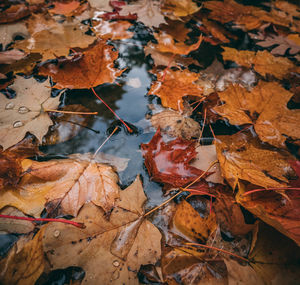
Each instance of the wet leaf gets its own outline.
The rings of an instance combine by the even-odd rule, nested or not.
[[[95,41],[95,37],[90,36],[85,34],[88,29],[88,27],[84,25],[73,22],[68,22],[58,23],[51,19],[47,20],[48,19],[43,20],[39,17],[35,16],[30,19],[27,24],[30,28],[31,34],[31,38],[20,41],[13,46],[28,53],[39,53],[43,56],[43,61],[50,59],[54,59],[58,57],[64,56],[68,56],[70,48],[74,48],[77,47],[82,48],[86,48]]]
[[[167,0],[163,2],[162,11],[170,14],[176,17],[184,17],[195,13],[201,8],[199,7],[198,7],[196,3],[191,0],[183,0],[185,1],[179,0],[175,0],[177,1],[171,0]]]
[[[0,209],[9,204],[21,210],[28,215],[37,216],[41,213],[44,207],[50,216],[57,216],[61,214],[77,216],[78,212],[84,204],[91,201],[96,205],[103,208],[105,212],[109,212],[113,208],[115,201],[119,196],[118,177],[111,166],[99,163],[84,156],[78,156],[73,159],[53,160],[43,162],[39,162],[28,160],[23,160],[23,170],[27,172],[23,177],[17,189],[4,189],[0,194],[2,198],[0,204]]]
[[[161,131],[173,137],[180,137],[184,139],[188,139],[195,138],[199,137],[200,133],[200,126],[197,122],[190,118],[186,116],[182,115],[178,112],[170,110],[165,110],[161,112],[152,116],[151,121],[152,125],[157,129],[160,128]]]
[[[294,173],[288,162],[292,158],[290,154],[283,152],[281,153],[264,147],[257,138],[251,138],[251,134],[238,133],[231,136],[218,136],[216,142],[217,153],[223,177],[224,177],[234,190],[240,179],[241,180],[245,180],[257,185],[267,188],[272,187],[285,187],[288,183],[288,175]]]
[[[259,51],[256,53],[252,51],[245,51],[243,50],[239,51],[234,48],[224,47],[224,51],[222,54],[224,60],[228,60],[233,61],[242,66],[250,68],[253,66],[254,70],[263,76],[272,75],[278,79],[282,79],[286,77],[289,73],[298,71],[298,69],[289,59],[281,57],[276,57],[267,51]]]
[[[112,6],[110,6],[110,2],[112,1],[108,0],[100,0],[102,1],[96,0],[88,0],[89,3],[92,8],[94,8],[98,9],[102,11],[106,11],[108,12],[112,11]]]
[[[18,242],[11,250],[8,255],[5,259],[0,260],[1,273],[0,274],[0,282],[3,284],[34,284],[44,269],[44,258],[42,241],[44,230],[40,230],[31,240],[24,244],[24,241],[20,240]]]
[[[17,76],[13,85],[10,86],[17,94],[15,98],[11,99],[2,98],[1,107],[2,111],[0,117],[1,123],[0,130],[5,136],[2,135],[0,139],[0,143],[3,147],[5,149],[17,143],[22,140],[27,132],[29,132],[37,137],[40,143],[42,141],[42,137],[47,133],[48,129],[53,123],[46,112],[44,110],[48,108],[51,109],[57,109],[59,102],[59,95],[55,98],[51,98],[51,92],[49,79],[42,83],[37,82],[34,78],[27,79]]]
[[[265,284],[293,284],[297,283],[300,277],[299,262],[300,251],[298,246],[292,241],[272,228],[262,223],[260,223],[258,231],[253,240],[252,249],[249,258],[252,261],[251,266],[263,280]]]
[[[29,36],[28,30],[23,22],[19,22],[17,23],[2,25],[0,25],[0,42],[3,46],[4,48],[15,39],[16,36],[19,35],[23,36],[25,38]]]
[[[22,52],[18,50],[15,49],[11,50],[0,52],[0,64],[11,64],[15,62],[16,61],[20,60],[26,56],[23,52]]]
[[[189,165],[190,161],[196,156],[195,145],[194,141],[189,141],[178,138],[170,142],[165,143],[161,135],[160,131],[159,129],[148,144],[142,144],[141,146],[145,160],[145,164],[149,174],[153,180],[175,187],[179,187],[191,182],[203,173],[203,171],[194,167]]]
[[[79,1],[75,0],[65,3],[57,1],[52,2],[52,5],[54,5],[54,7],[48,10],[51,14],[59,14],[64,15],[68,17],[81,14],[86,8],[87,10],[87,6],[88,5],[84,4],[81,5]]]
[[[197,79],[198,75],[187,70],[179,70],[175,71],[168,69],[164,69],[166,70],[156,72],[157,80],[152,83],[151,88],[148,93],[148,95],[156,95],[160,97],[163,106],[166,107],[181,111],[183,110],[183,96],[203,97],[202,92],[202,87],[194,83]]]
[[[143,205],[146,201],[146,197],[143,192],[141,181],[138,177],[134,183],[124,190],[120,192],[120,200],[115,206],[108,221],[104,211],[92,204],[88,204],[84,206],[76,220],[85,223],[86,227],[84,230],[66,225],[53,224],[46,227],[43,243],[45,251],[53,269],[66,267],[71,265],[82,267],[86,273],[84,281],[90,284],[99,284],[99,280],[104,284],[139,284],[136,274],[142,264],[154,264],[160,256],[160,243],[161,235],[157,228],[147,220],[143,219]]]
[[[261,81],[250,92],[238,85],[231,85],[224,91],[218,93],[219,97],[225,104],[215,107],[214,110],[220,115],[228,119],[231,124],[236,125],[253,124],[256,132],[261,140],[278,147],[284,147],[287,136],[293,139],[298,139],[300,136],[297,126],[300,119],[300,111],[296,109],[292,110],[288,109],[287,104],[292,97],[294,95],[275,82],[267,82]]]
[[[30,11],[26,5],[24,4],[19,4],[15,5],[12,5],[8,8],[3,11],[1,11],[0,16],[0,24],[9,23],[15,22],[21,19],[30,15]]]
[[[124,70],[119,70],[114,67],[114,61],[118,56],[118,52],[113,50],[113,47],[106,44],[105,40],[100,40],[97,44],[83,52],[83,57],[78,60],[72,60],[63,61],[57,65],[50,63],[45,65],[40,68],[40,74],[51,76],[53,81],[56,82],[55,88],[76,88],[81,89],[94,87],[104,83],[113,83],[116,77],[121,75]]]
[[[160,1],[139,0],[131,4],[128,4],[122,7],[121,11],[118,13],[122,16],[126,16],[132,14],[137,14],[138,20],[142,22],[147,26],[152,27],[152,26],[157,27],[162,23],[166,23],[164,17],[161,12],[160,5]]]

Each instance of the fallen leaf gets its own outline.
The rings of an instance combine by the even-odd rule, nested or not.
[[[149,48],[153,48],[163,53],[170,53],[180,55],[187,55],[192,51],[198,49],[201,44],[202,40],[202,36],[200,36],[197,42],[193,44],[189,45],[188,45],[183,42],[175,42],[174,38],[170,35],[164,32],[160,31],[159,33],[155,33],[154,36],[158,43],[158,44],[149,43],[148,46]]]
[[[260,222],[258,231],[256,235],[254,235],[252,249],[249,255],[249,259],[251,260],[251,266],[262,279],[265,284],[297,284],[300,277],[299,259],[300,253],[299,246],[271,227]]]
[[[166,22],[163,15],[162,15],[160,7],[160,1],[142,0],[138,0],[132,4],[128,4],[122,7],[121,11],[118,13],[122,16],[126,16],[129,14],[137,14],[138,20],[142,22],[147,26],[152,27],[152,26],[157,27],[161,24]]]
[[[148,172],[152,179],[158,182],[164,183],[168,186],[179,187],[183,186],[191,182],[204,173],[203,171],[194,167],[189,165],[190,161],[196,156],[195,146],[195,142],[184,140],[180,138],[167,143],[164,142],[159,129],[148,144],[141,144],[141,146],[145,160],[145,164],[147,168]]]
[[[108,0],[100,0],[102,1],[96,0],[88,0],[89,3],[92,8],[98,9],[102,11],[106,11],[109,12],[113,10],[112,6],[110,6],[110,2],[112,1]]]
[[[300,113],[298,109],[292,110],[288,109],[287,104],[293,95],[279,84],[275,82],[267,82],[261,81],[250,92],[238,85],[230,85],[225,91],[217,93],[219,97],[225,104],[215,107],[213,110],[223,117],[227,118],[232,125],[236,125],[253,124],[256,132],[261,140],[278,147],[284,147],[287,136],[293,139],[300,139],[300,132],[297,127],[300,119]]]
[[[217,136],[216,145],[217,153],[223,177],[226,179],[230,186],[234,189],[240,180],[245,180],[257,185],[267,188],[278,187],[283,187],[287,186],[288,182],[287,176],[293,173],[293,170],[287,161],[292,159],[288,153],[270,150],[264,147],[257,138],[253,138],[250,134],[242,133],[238,133],[231,136]]]
[[[183,42],[190,38],[189,37],[188,34],[192,32],[192,29],[187,27],[185,22],[183,22],[179,20],[173,20],[167,19],[167,23],[166,24],[162,24],[159,26],[159,30],[163,33],[165,33],[172,37],[175,41],[179,42]]]
[[[273,48],[272,47],[271,54],[284,56],[283,55],[287,52],[288,49],[288,53],[292,55],[297,54],[300,50],[300,45],[296,42],[299,42],[299,35],[293,34],[288,35],[287,37],[280,35],[271,35],[273,34],[267,35],[267,36],[262,33],[257,33],[259,34],[249,34],[251,38],[255,39],[256,40],[260,40],[255,44],[262,47],[271,47],[275,45],[277,46]]]
[[[195,13],[201,8],[199,7],[198,7],[196,3],[191,0],[183,0],[185,1],[179,0],[175,0],[177,1],[171,0],[167,0],[163,2],[163,5],[161,9],[164,12],[169,13],[174,16],[177,17],[184,17]]]
[[[55,6],[47,11],[51,12],[49,13],[52,14],[60,14],[69,17],[81,14],[82,13],[87,9],[88,5],[84,4],[81,5],[79,1],[75,0],[65,3],[57,1],[52,2],[51,4]]]
[[[5,149],[17,143],[22,140],[27,132],[29,132],[37,137],[40,143],[42,141],[42,137],[47,133],[48,129],[53,123],[44,109],[57,109],[59,102],[59,95],[55,98],[51,98],[51,89],[49,80],[42,83],[37,82],[34,78],[26,79],[20,76],[17,76],[13,85],[10,86],[17,94],[15,98],[11,99],[2,98],[2,111],[0,117],[1,124],[0,131],[3,134],[0,139],[0,143],[3,147]]]
[[[0,42],[4,48],[15,39],[16,36],[21,36],[25,38],[27,38],[29,35],[28,31],[25,24],[23,22],[19,22],[17,23],[2,25],[0,25]]]
[[[114,67],[114,61],[118,56],[118,52],[113,50],[113,46],[108,46],[104,40],[100,40],[97,44],[83,52],[83,57],[78,60],[70,60],[64,61],[60,64],[56,65],[52,63],[43,65],[40,69],[40,75],[47,75],[51,76],[53,81],[57,83],[55,87],[60,89],[63,88],[77,88],[75,89],[91,88],[104,83],[113,83],[116,77],[121,75],[124,70],[119,70]]]
[[[23,169],[26,173],[19,184],[17,189],[13,189],[5,188],[0,194],[2,197],[0,204],[0,209],[8,205],[13,206],[21,210],[28,215],[38,216],[45,207],[50,216],[57,216],[61,214],[77,216],[78,212],[84,204],[91,201],[96,205],[103,208],[105,212],[108,212],[114,207],[115,201],[119,196],[118,177],[111,166],[99,163],[86,157],[75,156],[75,159],[53,160],[42,162],[27,160],[23,160]]]
[[[35,225],[30,221],[13,219],[2,218],[1,216],[0,220],[0,232],[11,233],[23,234],[27,234],[34,231]],[[0,211],[0,215],[8,215],[13,216],[26,217],[23,213],[15,208],[11,207],[6,207]]]
[[[12,5],[8,8],[3,11],[4,10],[1,11],[0,16],[0,24],[9,23],[15,22],[21,19],[30,15],[30,11],[26,5],[24,4],[15,4],[17,5]]]
[[[46,226],[43,243],[45,252],[53,269],[60,268],[64,268],[68,266],[81,266],[86,273],[83,282],[94,284],[139,284],[136,274],[142,264],[155,264],[160,257],[161,253],[161,244],[160,246],[161,235],[158,229],[148,221],[143,218],[143,205],[146,200],[140,179],[138,177],[134,183],[123,191],[120,191],[120,202],[117,203],[112,211],[108,221],[104,211],[92,204],[88,204],[84,206],[76,220],[84,222],[86,226],[84,230],[66,225],[53,224]]]
[[[119,21],[111,22],[100,19],[96,21],[93,21],[93,30],[96,35],[102,39],[106,39],[117,40],[132,38],[134,34],[133,32],[128,31],[128,28],[132,25],[130,22],[126,21]]]
[[[254,70],[263,76],[265,76],[268,74],[272,75],[278,79],[282,79],[287,76],[291,72],[297,72],[298,69],[289,59],[281,57],[276,57],[267,51],[259,51],[256,53],[252,51],[245,51],[243,50],[239,51],[233,48],[223,47],[224,51],[222,54],[224,60],[228,60],[236,62],[239,65],[251,68],[253,64]]]
[[[0,273],[0,280],[1,284],[34,284],[35,282],[44,270],[44,258],[42,241],[44,230],[40,230],[34,237],[22,246],[22,239],[18,241],[16,245],[11,249],[7,257],[1,260],[0,261],[1,272]]]
[[[11,50],[0,52],[0,64],[11,64],[25,57],[26,55],[26,54],[18,50],[14,49],[12,50]]]
[[[283,11],[287,14],[293,17],[299,18],[300,16],[300,11],[299,6],[296,5],[286,1],[282,1],[276,0],[274,3],[275,7]]]
[[[50,117],[54,123],[54,125],[50,127],[47,133],[43,138],[42,145],[51,145],[67,141],[76,136],[83,128],[87,126],[91,119],[91,115],[70,114],[66,113],[59,113],[49,112]],[[75,104],[71,105],[67,105],[60,109],[61,111],[78,112],[90,112],[90,110],[79,104]]]
[[[171,110],[165,110],[161,112],[152,116],[151,119],[151,124],[157,129],[159,128],[163,133],[167,133],[169,136],[176,137],[180,137],[188,140],[192,138],[198,138],[200,134],[200,126],[197,122],[190,118],[186,116],[182,115],[178,112]]]
[[[168,69],[164,69],[166,70],[156,72],[157,80],[152,83],[151,88],[148,93],[148,95],[156,95],[160,97],[163,106],[171,108],[175,110],[183,111],[183,97],[188,95],[202,98],[202,87],[194,83],[198,79],[198,75],[187,70],[179,70],[175,71]]]
[[[15,44],[14,47],[22,50],[28,53],[40,53],[44,59],[41,60],[45,61],[49,59],[54,59],[58,57],[64,56],[68,56],[70,48],[80,47],[78,48],[86,48],[95,41],[95,37],[84,34],[88,31],[88,26],[76,23],[66,21],[62,23],[58,23],[53,20],[49,19],[49,24],[47,18],[39,23],[40,17],[35,17],[28,21],[28,25],[31,31],[34,31],[29,39],[22,40]],[[43,23],[46,21],[47,24]]]

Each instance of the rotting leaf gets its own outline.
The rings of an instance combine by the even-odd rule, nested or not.
[[[48,129],[53,123],[48,114],[43,110],[48,109],[57,109],[59,102],[59,95],[55,98],[50,97],[51,92],[49,79],[42,83],[40,83],[33,78],[26,79],[22,77],[17,76],[13,85],[10,86],[17,94],[15,98],[11,99],[2,98],[0,121],[1,121],[0,131],[1,133],[0,144],[5,149],[17,143],[23,139],[28,131],[29,132],[36,136],[40,143],[42,141],[42,137],[47,133]]]
[[[86,88],[91,88],[104,83],[113,83],[116,77],[121,75],[124,70],[119,70],[114,67],[114,61],[118,56],[118,52],[113,50],[113,47],[106,44],[105,40],[101,40],[92,47],[83,52],[83,57],[78,60],[65,60],[57,65],[51,63],[44,65],[40,68],[40,74],[45,75],[49,75],[56,83],[55,88],[75,88],[79,89]]]
[[[28,160],[23,160],[23,168],[26,173],[19,184],[17,189],[5,189],[0,192],[1,197],[0,208],[10,205],[15,207],[21,210],[28,215],[37,216],[41,213],[44,207],[50,216],[56,216],[61,214],[77,216],[77,213],[84,204],[90,201],[96,205],[103,208],[105,212],[109,212],[113,208],[115,201],[119,196],[119,186],[117,185],[118,177],[111,166],[99,163],[95,160],[91,160],[86,157],[77,156],[72,159],[54,160],[39,162]]]
[[[161,256],[161,244],[160,246],[161,235],[158,229],[148,221],[143,218],[143,205],[146,200],[140,179],[138,178],[130,186],[123,191],[120,191],[120,202],[117,202],[110,215],[110,220],[107,219],[103,210],[90,203],[84,206],[76,220],[85,223],[86,227],[84,230],[66,225],[53,224],[46,226],[43,242],[45,252],[50,263],[54,269],[70,266],[80,266],[87,272],[83,281],[93,284],[139,284],[136,274],[142,264],[155,264]],[[60,235],[54,235],[57,231]]]
[[[231,85],[224,91],[218,93],[219,97],[225,104],[218,106],[213,109],[215,111],[220,115],[228,119],[231,124],[236,125],[253,124],[256,132],[261,140],[278,147],[283,147],[287,137],[294,139],[300,138],[300,131],[297,126],[300,119],[300,111],[296,109],[291,111],[287,106],[288,101],[292,98],[293,94],[286,90],[279,84],[275,82],[267,82],[261,81],[250,92],[238,85]]]
[[[179,138],[170,142],[165,143],[162,137],[159,129],[148,144],[142,144],[141,146],[145,160],[145,164],[147,168],[148,172],[152,179],[158,182],[165,183],[167,187],[169,186],[180,187],[194,180],[198,177],[203,174],[203,171],[194,167],[189,164],[196,155],[195,142],[186,140]]]
[[[198,75],[187,70],[179,70],[175,71],[167,69],[165,70],[156,72],[157,77],[156,81],[152,83],[151,88],[148,93],[148,95],[156,95],[160,97],[162,102],[162,106],[171,108],[175,110],[183,111],[183,96],[190,96],[203,98],[203,90],[201,86],[194,83],[198,79]]]
[[[292,159],[292,156],[286,152],[280,152],[264,148],[257,138],[253,138],[251,134],[243,133],[238,133],[231,136],[217,136],[216,145],[217,153],[223,177],[224,177],[234,190],[240,179],[248,181],[255,185],[258,185],[266,188],[273,187],[285,187],[288,183],[287,177],[294,172],[288,161]]]

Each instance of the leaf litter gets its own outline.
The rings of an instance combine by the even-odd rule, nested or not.
[[[29,1],[5,1],[0,4],[1,37],[0,70],[1,99],[0,134],[0,240],[12,240],[0,247],[0,284],[46,284],[57,273],[66,270],[80,270],[84,274],[67,278],[67,283],[106,284],[239,284],[295,284],[299,279],[300,234],[299,219],[299,111],[298,100],[300,7],[286,1],[244,5],[233,0],[199,2],[190,0],[180,1],[139,0],[135,1]]]

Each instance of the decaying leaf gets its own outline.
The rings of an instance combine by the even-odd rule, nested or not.
[[[171,0],[167,0],[163,2],[163,5],[161,9],[163,12],[170,13],[170,14],[175,16],[176,17],[184,17],[195,13],[201,8],[199,7],[198,7],[196,3],[191,0],[175,0],[177,1]]]
[[[224,91],[218,93],[219,97],[225,104],[215,107],[214,109],[218,114],[227,118],[232,125],[253,124],[256,132],[261,140],[282,148],[287,137],[294,139],[300,138],[300,129],[297,127],[300,119],[300,111],[296,109],[292,110],[288,109],[287,105],[288,101],[292,98],[293,94],[286,90],[279,84],[275,82],[267,82],[261,81],[250,92],[238,85],[231,85]]]
[[[45,252],[50,263],[53,269],[62,268],[69,266],[80,266],[86,271],[84,282],[91,284],[113,284],[139,284],[136,274],[142,264],[154,264],[160,257],[161,251],[160,246],[161,235],[158,229],[148,221],[143,218],[143,205],[146,200],[140,179],[138,177],[134,183],[123,191],[120,191],[120,200],[113,209],[108,220],[101,209],[92,204],[88,204],[84,206],[76,220],[85,223],[86,227],[84,230],[66,225],[53,224],[46,226],[43,242]]]
[[[37,82],[34,78],[27,79],[17,76],[13,85],[10,86],[17,94],[15,98],[11,99],[2,98],[1,107],[2,111],[0,115],[0,122],[1,120],[0,131],[2,134],[0,139],[0,143],[3,147],[5,149],[17,143],[22,140],[27,132],[29,132],[37,137],[40,143],[42,141],[42,137],[47,133],[48,129],[53,123],[44,109],[57,109],[59,102],[59,95],[55,98],[51,98],[51,92],[49,80],[42,83]]]
[[[50,19],[48,24],[48,20],[42,20],[40,22],[40,17],[36,17],[27,22],[29,26],[32,31],[31,38],[20,41],[14,45],[14,47],[23,50],[27,53],[40,53],[43,57],[43,61],[50,59],[54,59],[58,57],[64,56],[68,56],[70,48],[80,47],[78,48],[86,48],[95,41],[95,37],[89,36],[84,33],[88,30],[88,26],[87,26],[73,22],[65,22],[60,24]]]
[[[142,144],[141,146],[145,160],[145,164],[152,179],[158,182],[164,183],[168,186],[180,187],[194,180],[203,173],[203,171],[194,167],[189,165],[190,161],[196,156],[195,146],[195,142],[184,140],[180,138],[167,143],[164,142],[160,132],[159,129],[148,144]]]
[[[23,169],[27,172],[23,177],[16,190],[7,188],[0,192],[1,198],[0,209],[7,205],[13,206],[21,210],[28,215],[38,216],[45,207],[50,216],[56,216],[62,214],[69,214],[77,217],[78,212],[84,204],[91,201],[96,205],[103,208],[105,212],[109,212],[113,208],[115,201],[119,196],[118,177],[111,166],[104,164],[98,163],[94,160],[87,159],[83,157],[78,156],[74,159],[54,160],[43,162],[39,162],[28,160],[23,160]]]
[[[216,142],[217,153],[222,173],[223,176],[234,190],[240,179],[241,180],[245,180],[257,185],[267,188],[272,187],[285,187],[288,182],[287,178],[289,174],[295,173],[287,161],[293,158],[287,153],[282,153],[264,148],[257,138],[252,138],[250,134],[243,133],[239,133],[231,136],[218,136]]]
[[[186,116],[182,115],[178,112],[171,110],[165,110],[161,112],[152,116],[151,121],[152,125],[156,128],[160,128],[162,132],[166,133],[170,136],[175,137],[180,137],[184,139],[188,139],[195,138],[199,137],[200,133],[200,126],[197,122],[190,118]]]
[[[171,108],[175,110],[183,111],[183,97],[188,95],[202,98],[202,87],[194,83],[197,79],[198,75],[187,70],[179,70],[175,71],[167,69],[166,70],[160,71],[156,73],[157,77],[157,81],[151,84],[151,88],[148,93],[148,95],[156,95],[160,97],[163,106]]]
[[[297,284],[300,277],[299,259],[300,253],[300,247],[286,237],[267,225],[260,223],[257,233],[253,237],[252,249],[249,255],[249,259],[251,260],[251,266],[262,279],[265,284]]]
[[[239,51],[233,48],[224,47],[224,51],[222,54],[224,60],[228,60],[233,61],[242,66],[250,68],[253,66],[254,70],[263,76],[265,76],[268,74],[272,75],[278,79],[282,79],[287,76],[291,72],[297,72],[299,68],[296,67],[289,59],[281,57],[276,57],[267,51],[259,51],[256,53],[252,51],[245,51],[243,50]]]
[[[161,12],[160,7],[160,1],[144,0],[139,0],[134,3],[129,4],[122,7],[122,10],[118,13],[122,16],[126,16],[129,14],[137,14],[138,18],[138,20],[142,22],[147,26],[152,27],[152,26],[157,27],[162,23],[166,23],[164,17]]]
[[[19,35],[25,38],[29,36],[28,30],[23,22],[20,22],[16,23],[8,24],[4,25],[0,25],[0,42],[3,46],[4,48],[15,39],[15,37]]]
[[[262,33],[258,33],[260,34],[250,34],[251,37],[256,40],[260,40],[255,44],[262,47],[271,47],[275,45],[277,45],[271,51],[272,54],[277,55],[281,55],[283,56],[286,52],[288,49],[288,53],[292,55],[297,54],[300,50],[299,39],[299,35],[295,34],[291,34],[286,37],[285,37],[281,35],[267,35],[267,36]]]
[[[114,61],[118,56],[118,52],[113,50],[113,47],[106,44],[105,40],[100,40],[97,44],[83,52],[83,57],[78,60],[70,60],[64,61],[60,64],[56,65],[51,63],[45,65],[40,68],[40,74],[51,76],[54,82],[56,82],[55,88],[76,88],[80,89],[85,88],[91,88],[104,83],[112,83],[117,76],[121,75],[124,70],[119,70],[114,67]]]
[[[42,239],[43,238],[44,230],[40,230],[33,238],[26,243],[21,239],[12,249],[9,253],[7,257],[1,260],[0,261],[1,272],[0,273],[0,280],[1,284],[34,284],[44,269],[44,259]],[[25,237],[24,240],[29,239]]]

